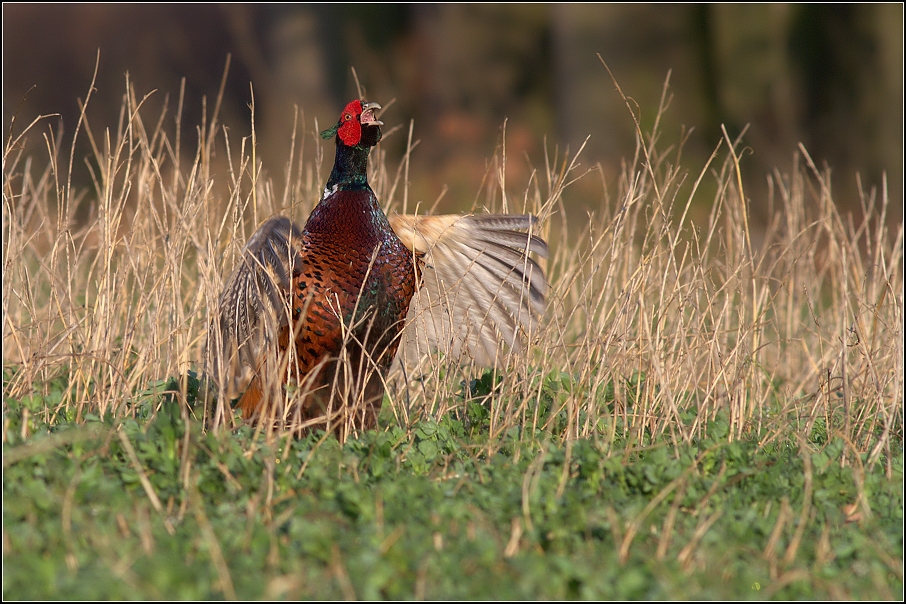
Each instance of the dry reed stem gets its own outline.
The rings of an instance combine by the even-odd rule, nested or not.
[[[707,435],[710,422],[724,411],[731,422],[727,440],[756,437],[765,443],[790,432],[807,437],[820,424],[846,438],[853,451],[889,460],[892,440],[902,440],[903,336],[903,228],[888,228],[886,189],[863,192],[864,218],[841,217],[833,201],[829,172],[818,170],[803,147],[789,172],[770,174],[772,215],[763,229],[749,222],[749,205],[739,175],[741,141],[724,134],[705,169],[690,180],[679,165],[681,147],[661,152],[656,129],[648,135],[639,128],[636,154],[587,225],[567,224],[564,208],[580,201],[569,185],[600,170],[578,155],[545,150],[542,167],[517,184],[506,172],[506,130],[475,201],[476,208],[533,212],[542,218],[540,234],[553,243],[545,267],[551,283],[547,313],[528,350],[514,354],[496,371],[505,379],[489,398],[493,436],[505,435],[513,425],[553,431],[561,410],[567,424],[558,439],[592,438],[610,449],[620,434],[637,444],[665,434],[674,445]],[[80,191],[72,183],[80,158],[63,158],[61,138],[37,120],[10,136],[4,148],[3,203],[3,298],[4,398],[47,393],[51,378],[66,374],[69,382],[58,403],[41,411],[46,419],[132,415],[148,383],[204,369],[205,332],[224,279],[257,223],[284,210],[302,222],[318,199],[325,176],[324,147],[302,120],[291,136],[286,189],[278,196],[256,157],[254,131],[240,125],[229,132],[217,122],[220,97],[191,140],[178,121],[183,109],[180,96],[175,125],[166,110],[151,117],[129,81],[116,127],[100,131],[84,117],[90,93],[72,140],[84,133],[95,152],[84,160],[94,188]],[[452,366],[437,355],[418,373],[388,378],[391,411],[403,426],[459,410],[464,383],[480,375],[480,368]],[[372,156],[371,183],[387,209],[428,206],[408,198],[409,160],[418,143],[410,123],[404,160],[394,169],[380,146]],[[222,402],[209,401],[201,412],[206,425],[234,426],[233,412]],[[22,139],[44,135],[47,156],[23,158],[20,151]],[[705,220],[693,220],[690,206],[711,201]],[[89,209],[86,220],[77,221],[79,206]],[[657,117],[670,102],[666,90]]]

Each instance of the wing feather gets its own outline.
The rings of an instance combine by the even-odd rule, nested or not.
[[[544,309],[544,299],[548,286],[541,268],[528,254],[535,253],[546,258],[548,249],[542,238],[516,230],[530,230],[537,220],[532,215],[458,215],[424,216],[397,215],[390,218],[391,226],[403,242],[420,260],[420,285],[410,305],[400,353],[401,360],[408,364],[417,362],[424,353],[438,348],[457,360],[466,357],[488,367],[500,360],[503,350],[501,343],[516,349],[521,347],[527,334],[531,333]]]
[[[240,259],[227,281],[216,308],[208,332],[208,345],[209,373],[229,398],[236,398],[244,392],[259,369],[269,350],[276,348],[274,344],[281,329],[289,324],[290,310],[290,293],[293,276],[301,270],[303,236],[301,230],[286,217],[276,216],[264,222],[249,240],[240,255]]]

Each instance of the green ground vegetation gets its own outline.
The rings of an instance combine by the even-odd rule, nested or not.
[[[89,417],[80,423],[61,421],[49,426],[26,414],[46,403],[39,397],[7,401],[7,441],[4,445],[4,599],[294,598],[431,599],[757,599],[902,598],[903,452],[896,451],[889,479],[880,460],[871,465],[843,439],[817,426],[809,439],[778,438],[767,446],[752,439],[728,441],[728,417],[718,413],[708,437],[675,444],[667,437],[636,439],[617,421],[613,440],[590,437],[563,441],[557,428],[529,430],[516,425],[495,439],[489,436],[490,396],[481,386],[463,389],[459,412],[402,428],[386,413],[381,428],[343,443],[319,433],[300,438],[267,439],[248,426],[231,433],[205,433],[193,415],[197,384],[193,378],[182,395],[174,379],[171,394],[143,395],[133,418],[119,422]],[[542,397],[553,397],[571,377],[558,375],[547,378]],[[48,396],[51,405],[66,385],[61,379]]]

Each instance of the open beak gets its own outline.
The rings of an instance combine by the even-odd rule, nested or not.
[[[360,123],[363,125],[383,125],[383,122],[376,119],[373,112],[382,108],[377,102],[363,102],[362,107],[363,110],[360,119]]]

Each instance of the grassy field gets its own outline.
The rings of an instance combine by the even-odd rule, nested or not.
[[[119,119],[100,126],[83,121],[64,142],[45,122],[13,124],[3,152],[3,598],[10,599],[291,598],[903,599],[903,228],[888,231],[886,190],[864,191],[864,220],[836,213],[829,170],[818,170],[804,148],[790,168],[770,174],[770,199],[748,199],[737,174],[743,142],[725,139],[701,175],[683,171],[680,148],[660,148],[657,133],[639,133],[638,146],[618,183],[602,182],[601,209],[584,224],[566,224],[571,182],[603,173],[578,156],[550,150],[527,182],[507,181],[505,144],[489,162],[486,185],[476,198],[475,210],[534,212],[553,251],[544,265],[552,284],[547,313],[532,346],[496,369],[450,366],[440,355],[392,379],[378,428],[340,442],[319,432],[300,439],[247,424],[208,394],[203,377],[205,330],[225,276],[254,226],[278,210],[302,221],[318,199],[333,157],[308,124],[298,126],[285,167],[258,165],[254,135],[218,123],[215,103],[208,122],[190,131],[179,127],[181,111],[147,116],[131,89]],[[407,194],[408,156],[393,166],[379,147],[372,157],[371,186],[391,210],[413,210],[418,202]],[[45,157],[24,157],[21,151],[25,137],[46,140]],[[749,225],[749,203],[768,206],[769,224]],[[94,155],[68,159],[76,137],[90,140]],[[95,187],[82,191],[70,184],[75,170],[89,171]],[[283,169],[289,186],[278,192],[266,170]]]

